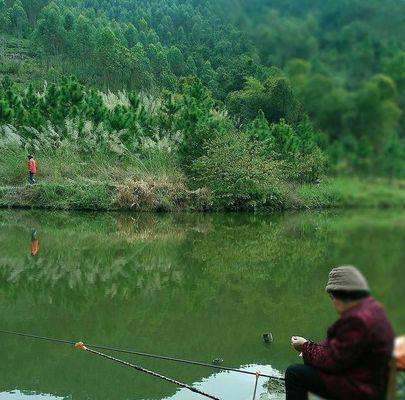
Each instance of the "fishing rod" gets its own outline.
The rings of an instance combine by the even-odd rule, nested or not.
[[[220,400],[218,397],[211,395],[191,386],[176,380],[150,370],[144,368],[138,365],[132,364],[128,362],[119,359],[92,349],[87,346],[82,342],[78,342],[74,344],[76,348],[84,350],[88,352],[99,356],[118,363],[127,366],[136,370],[153,376],[172,383],[208,398],[215,400]]]
[[[256,377],[254,388],[253,396],[253,400],[255,400],[256,396],[258,382],[259,378],[262,375],[258,372],[255,373]]]
[[[172,357],[141,352],[130,350],[116,348],[114,347],[98,345],[88,344],[89,347],[101,350],[106,350],[119,353],[135,355],[150,358],[181,363],[227,371],[240,373],[248,375],[256,376],[256,372],[242,370],[235,368],[200,362]],[[68,340],[48,337],[25,333],[4,330],[0,330],[0,334],[5,334],[53,342],[72,345],[76,345],[76,342]],[[285,380],[284,377],[275,376],[264,374],[260,374],[260,376],[271,379],[280,380]]]

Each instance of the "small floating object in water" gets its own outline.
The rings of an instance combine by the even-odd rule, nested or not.
[[[264,333],[263,336],[263,340],[265,343],[269,343],[273,342],[273,336],[271,332],[267,333]]]
[[[212,362],[212,364],[216,365],[220,365],[222,364],[224,360],[221,358],[215,358]]]

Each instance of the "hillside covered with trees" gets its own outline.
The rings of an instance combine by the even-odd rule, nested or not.
[[[140,164],[155,176],[171,170],[169,176],[184,176],[187,188],[209,187],[217,205],[232,208],[268,205],[279,208],[296,185],[313,182],[324,175],[348,174],[405,178],[405,2],[396,0],[311,0],[55,0],[0,0],[0,27],[3,50],[0,43],[0,149],[3,153],[1,179],[4,184],[15,185],[17,177],[12,168],[16,155],[28,151],[46,155],[49,166],[71,151],[79,165],[104,156],[102,164],[124,165],[127,171]],[[82,179],[97,179],[92,175]]]

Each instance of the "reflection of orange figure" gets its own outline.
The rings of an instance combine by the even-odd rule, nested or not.
[[[37,231],[34,229],[32,230],[31,239],[31,247],[30,245],[31,250],[31,254],[32,256],[36,256],[39,250],[39,243]]]

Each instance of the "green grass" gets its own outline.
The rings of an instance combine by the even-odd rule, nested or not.
[[[6,187],[0,188],[0,206],[7,207],[20,207],[24,208],[29,207],[68,210],[72,209],[83,210],[106,210],[111,208],[114,201],[114,189],[105,184],[94,184],[72,183],[59,184],[55,183],[42,183],[37,185],[18,187]]]
[[[126,180],[144,178],[156,179],[161,177],[174,180],[182,179],[182,175],[174,161],[169,157],[165,157],[158,154],[147,157],[142,160],[135,156],[128,156],[124,157],[114,156],[100,152],[90,155],[80,155],[70,151],[47,152],[43,151],[35,156],[38,167],[38,181],[43,182],[63,184],[67,182],[99,183],[101,182],[111,184],[121,183]],[[25,184],[27,180],[27,151],[18,147],[6,149],[1,149],[0,166],[0,186],[20,186]]]
[[[324,181],[319,187],[314,185],[305,185],[298,189],[297,193],[298,203],[300,203],[306,208],[355,207],[376,207],[380,208],[389,207],[405,207],[405,181],[373,178],[341,177],[339,178],[330,178]]]

